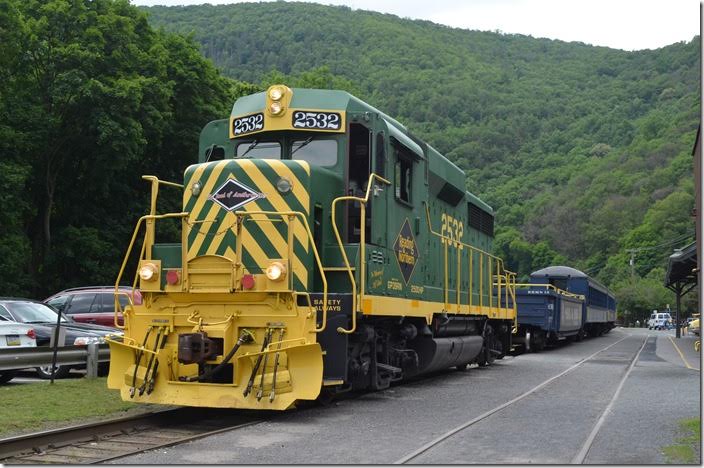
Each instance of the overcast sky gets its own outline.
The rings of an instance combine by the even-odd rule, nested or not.
[[[423,19],[455,27],[477,30],[500,31],[568,41],[579,41],[589,44],[629,50],[653,49],[681,41],[689,41],[700,32],[700,0],[447,0],[320,0],[315,3],[345,5],[355,9],[372,10],[415,19]],[[187,5],[208,3],[215,4],[240,3],[236,0],[131,0],[135,5]]]

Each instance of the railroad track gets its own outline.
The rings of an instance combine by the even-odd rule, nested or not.
[[[579,361],[570,367],[556,375],[544,381],[509,401],[495,407],[445,433],[393,463],[396,464],[404,464],[413,462],[425,453],[458,435],[470,427],[476,426],[493,415],[516,404],[525,398],[537,392],[552,383],[577,369],[617,344],[632,336],[628,335]],[[571,459],[571,464],[579,464],[583,463],[599,431],[604,423],[606,417],[613,406],[647,342],[650,335],[647,335],[639,349],[631,359],[610,401],[603,411],[586,439],[581,446],[579,452]]]
[[[96,464],[146,451],[179,444],[211,435],[241,428],[264,421],[266,416],[248,411],[194,408],[178,408],[135,416],[113,419],[107,421],[39,432],[0,440],[0,463],[7,465],[18,464]]]

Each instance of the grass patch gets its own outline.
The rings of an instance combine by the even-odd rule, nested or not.
[[[48,381],[29,384],[0,386],[0,419],[3,423],[0,427],[0,436],[6,437],[11,434],[71,425],[83,420],[100,419],[105,416],[117,416],[136,413],[131,409],[150,409],[150,405],[139,405],[121,400],[119,391],[107,389],[106,378],[82,379],[66,379],[56,380],[52,386]]]
[[[701,442],[701,420],[699,418],[681,420],[679,423],[682,436],[677,439],[675,444],[670,445],[663,448],[663,452],[667,463],[676,464],[690,464],[699,463],[698,456],[700,457],[699,449]]]

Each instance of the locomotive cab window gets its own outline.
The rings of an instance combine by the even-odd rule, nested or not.
[[[399,152],[395,165],[394,173],[395,195],[398,200],[410,204],[412,200],[411,198],[412,186],[412,169],[413,164],[411,160],[404,157]]]
[[[337,154],[338,148],[337,141],[329,139],[319,140],[312,136],[307,138],[293,140],[291,147],[291,159],[307,161],[310,165],[328,167],[334,166],[337,162]]]
[[[371,132],[366,126],[352,122],[349,127],[348,162],[347,171],[348,175],[347,188],[347,195],[364,198],[369,181],[371,162],[370,158]],[[346,206],[347,213],[346,217],[348,225],[347,234],[348,242],[357,243],[361,240],[361,217],[360,202],[355,202]],[[371,239],[371,224],[373,205],[373,199],[367,203],[365,214],[365,239]]]
[[[276,141],[261,141],[256,139],[242,142],[236,147],[236,158],[263,159],[281,159],[281,144]]]

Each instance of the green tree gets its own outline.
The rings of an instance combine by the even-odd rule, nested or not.
[[[11,167],[0,182],[20,189],[25,202],[2,208],[4,218],[13,218],[11,244],[17,254],[0,257],[17,277],[14,291],[42,295],[59,288],[81,283],[112,282],[133,224],[148,200],[140,175],[153,172],[163,178],[179,178],[185,165],[197,159],[197,135],[206,121],[226,115],[238,84],[224,77],[200,55],[192,40],[150,28],[145,14],[125,0],[0,0],[0,52],[1,58],[0,108],[3,133],[12,137],[2,145],[3,163]],[[31,263],[18,260],[31,251]]]

